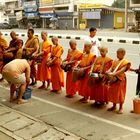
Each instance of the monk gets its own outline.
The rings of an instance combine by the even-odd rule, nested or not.
[[[35,56],[38,52],[39,48],[39,41],[37,37],[35,36],[34,35],[34,30],[32,29],[28,29],[28,38],[25,44],[25,46],[23,50],[23,54],[25,55],[34,57],[34,54]],[[35,85],[36,83],[36,72],[35,61],[32,61],[31,68],[31,75],[32,83],[29,85]]]
[[[104,78],[104,74],[109,70],[112,64],[112,59],[110,57],[106,56],[107,52],[108,52],[108,48],[104,47],[100,47],[99,49],[100,53],[101,56],[97,57],[97,58],[93,65],[91,69],[91,72],[94,74],[95,73],[99,75],[95,78],[94,77],[95,83],[92,84],[90,88],[90,98],[91,100],[95,100],[94,106],[95,105],[97,107],[101,107],[99,106],[103,105],[108,102],[107,95],[106,85],[105,87],[103,83]]]
[[[125,98],[126,90],[126,77],[125,72],[129,69],[131,64],[130,63],[128,60],[124,59],[125,53],[126,53],[125,50],[126,49],[120,48],[117,50],[117,60],[114,61],[110,69],[107,73],[108,79],[107,83],[108,85],[108,101],[113,103],[113,106],[110,108],[108,108],[108,111],[112,111],[116,110],[116,104],[119,104],[119,110],[117,112],[118,114],[122,114],[123,112],[123,106]]]
[[[6,62],[4,63],[7,63],[14,59],[21,59],[22,57],[22,52],[23,40],[22,40],[17,37],[15,32],[13,30],[10,34],[10,35],[12,39],[10,42],[9,47],[9,48],[4,51],[5,60]],[[9,56],[11,57],[8,57]]]
[[[42,84],[39,88],[39,89],[46,88],[46,82],[44,81],[47,81],[47,89],[50,85],[51,75],[51,71],[50,66],[49,68],[46,64],[47,58],[48,60],[48,55],[50,54],[52,49],[52,45],[51,43],[47,38],[47,32],[42,32],[41,35],[43,41],[40,47],[40,52],[34,56],[37,58],[41,57],[42,60],[40,61],[42,62],[37,65],[37,80],[42,81]]]
[[[52,48],[51,56],[49,60],[48,61],[47,65],[50,66],[51,66],[51,76],[52,88],[51,92],[60,93],[61,93],[61,87],[64,87],[64,74],[63,69],[62,71],[60,64],[61,66],[62,61],[61,57],[63,53],[63,48],[58,42],[58,38],[56,37],[52,37],[52,42],[54,46]]]
[[[67,71],[66,80],[66,95],[67,93],[66,97],[71,98],[76,94],[77,90],[77,82],[72,82],[72,71],[74,66],[75,68],[75,65],[79,62],[77,61],[81,60],[83,53],[77,49],[77,45],[76,40],[72,39],[69,41],[70,49],[68,49],[68,51],[67,58],[63,60],[63,66],[66,65],[64,66],[68,65],[67,66],[69,65],[70,69]]]
[[[2,69],[4,65],[3,59],[3,55],[5,50],[9,48],[7,47],[9,47],[7,42],[5,38],[4,39],[2,35],[3,35],[0,31],[0,74],[2,71]],[[4,79],[2,78],[0,80],[1,81]]]
[[[90,51],[92,47],[92,46],[91,42],[85,42],[84,45],[84,53],[81,61],[80,62],[77,67],[79,67],[80,71],[84,71],[84,76],[79,80],[78,85],[78,91],[79,95],[83,97],[83,98],[78,101],[80,101],[84,103],[87,103],[89,98],[89,94],[88,79],[88,75],[91,67],[96,58],[96,57],[97,56],[90,52]]]

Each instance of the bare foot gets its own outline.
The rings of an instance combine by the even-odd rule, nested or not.
[[[121,109],[117,111],[117,114],[123,114],[123,109]]]
[[[19,99],[17,100],[17,104],[23,104],[29,102],[27,100]]]
[[[12,97],[14,98],[9,98],[11,99],[8,101],[13,102],[18,99],[16,98],[18,97]]]

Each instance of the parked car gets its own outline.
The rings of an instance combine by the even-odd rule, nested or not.
[[[10,24],[6,23],[0,23],[0,29],[11,29],[12,27]]]

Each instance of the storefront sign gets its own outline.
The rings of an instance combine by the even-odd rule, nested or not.
[[[28,18],[33,18],[38,17],[38,12],[34,12],[36,13],[25,13],[25,16]]]
[[[82,18],[85,19],[101,19],[101,16],[100,11],[95,11],[91,12],[83,12],[82,14]]]
[[[37,2],[35,1],[31,1],[27,2],[24,2],[24,8],[32,7],[36,7],[37,6]]]
[[[24,11],[27,12],[36,12],[38,9],[38,7],[36,6],[31,7],[33,6],[24,8]]]
[[[51,18],[55,15],[52,13],[42,13],[41,12],[40,17],[45,18]]]

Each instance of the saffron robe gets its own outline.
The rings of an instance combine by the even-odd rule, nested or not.
[[[51,71],[50,66],[49,68],[46,64],[46,62],[48,58],[48,54],[51,53],[52,47],[52,45],[50,41],[46,40],[47,41],[42,42],[41,47],[41,51],[43,52],[42,59],[41,63],[37,65],[37,80],[44,82],[45,81],[50,81],[51,79]]]
[[[107,92],[107,88],[108,87],[104,86],[103,81],[104,77],[102,78],[100,78],[99,81],[98,81],[93,85],[90,87],[90,98],[91,100],[95,100],[97,102],[108,102]],[[94,64],[93,73],[103,74],[107,73],[105,72],[108,71],[112,64],[112,59],[106,56],[106,57],[99,56],[96,60]]]
[[[26,51],[25,54],[27,55],[31,55],[32,57],[33,54],[37,54],[39,49],[39,41],[37,37],[33,36],[33,38],[27,40],[25,44]],[[35,61],[33,59],[31,66],[30,65],[31,69],[31,76],[33,79],[33,76],[36,80],[36,74],[37,74],[35,65]]]
[[[80,95],[88,99],[90,95],[89,92],[88,79],[90,67],[86,70],[85,71],[85,76],[81,79],[78,81],[78,91],[79,95]],[[81,61],[80,60],[79,67],[81,68],[88,67],[86,66],[91,66],[95,60],[96,57],[97,56],[92,53],[88,53],[90,54],[84,54]]]
[[[124,71],[123,73],[119,74],[118,76],[117,74],[118,81],[114,83],[109,86],[108,87],[108,101],[112,102],[113,103],[124,103],[126,92],[126,76]],[[127,70],[129,69],[131,64],[130,63],[128,60],[124,59],[121,64],[117,70],[117,71],[121,69],[126,66],[127,66]],[[122,60],[115,60],[112,65],[111,68],[112,73],[114,71],[112,70],[116,70],[115,69],[120,62]]]
[[[61,90],[61,87],[64,87],[64,74],[63,70],[62,70],[60,65],[62,61],[61,57],[63,53],[63,48],[62,46],[58,44],[57,46],[53,47],[52,48],[51,57],[53,58],[51,59],[56,58],[51,67],[51,76],[52,88],[53,90],[57,90],[57,91]]]
[[[4,64],[3,61],[3,54],[4,50],[5,50],[9,47],[7,41],[3,38],[1,36],[0,41],[0,74],[1,72]]]
[[[77,84],[79,83],[75,82],[72,82],[72,69],[71,70],[67,72],[66,79],[66,94],[68,95],[72,95],[72,97],[75,93],[76,95],[77,89]],[[77,50],[69,50],[68,52],[66,61],[69,61],[67,62],[75,60],[75,63],[72,64],[71,67],[72,68],[75,66],[79,60],[81,60],[83,53],[81,51]]]

